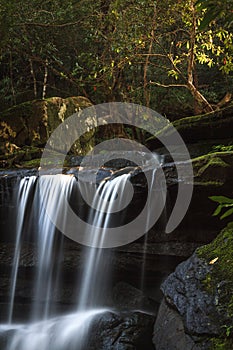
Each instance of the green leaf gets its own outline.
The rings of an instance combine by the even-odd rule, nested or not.
[[[232,204],[233,206],[233,199],[231,198],[230,198],[223,196],[212,196],[208,198],[215,202],[222,204],[229,203],[227,204]]]
[[[233,208],[232,208],[228,210],[220,217],[221,220],[233,214]]]
[[[221,210],[222,210],[222,206],[220,204],[216,209],[213,214],[213,216],[218,216],[216,215],[220,214]]]

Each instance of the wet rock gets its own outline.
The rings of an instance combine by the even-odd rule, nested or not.
[[[178,312],[167,304],[164,299],[161,304],[158,316],[155,323],[153,339],[157,350],[200,350],[200,347],[196,346],[194,342],[191,337],[187,334],[185,332],[184,324],[182,318]]]
[[[153,314],[156,314],[158,309],[158,303],[157,303],[153,300],[149,298],[140,290],[125,282],[120,282],[113,288],[112,297],[113,301],[113,305],[119,310],[141,310],[145,311],[150,312]]]
[[[72,349],[83,350],[146,350],[155,350],[152,341],[152,336],[154,316],[140,312],[135,312],[121,313],[110,311],[95,314],[92,319],[83,320],[83,324],[78,324],[82,319],[83,316],[78,314],[69,314],[62,317],[56,317],[43,322],[25,325],[21,327],[7,326],[0,328],[0,343],[1,349],[6,349],[6,344],[10,343],[10,349],[13,349],[12,344],[17,344],[17,349],[24,350],[24,348],[29,349],[32,343],[32,335],[34,348],[38,349],[41,342],[43,349],[50,350],[68,350]]]
[[[178,266],[174,273],[169,276],[162,285],[161,288],[167,302],[174,308],[175,308],[182,317],[184,321],[185,327],[189,334],[217,334],[218,330],[218,325],[212,323],[211,319],[214,315],[216,318],[215,301],[214,296],[207,293],[203,288],[202,284],[208,274],[211,270],[211,266],[201,260],[195,254],[189,259]]]
[[[154,347],[152,343],[152,337],[154,316],[140,312],[120,313],[107,312],[96,317],[90,328],[90,339],[85,349],[92,350],[107,350],[105,349],[114,350],[154,350]]]
[[[231,349],[233,345],[232,329],[233,325],[232,316],[232,298],[233,276],[232,254],[233,240],[233,227],[230,223],[212,243],[197,249],[197,251],[187,261],[180,264],[176,269],[174,273],[169,276],[161,286],[164,295],[164,299],[160,307],[154,330],[154,342],[157,350],[169,350],[178,349],[182,350],[193,349]]]
[[[5,330],[0,328],[0,349],[4,350],[7,349],[8,341],[9,338],[15,333],[10,330],[6,331]]]

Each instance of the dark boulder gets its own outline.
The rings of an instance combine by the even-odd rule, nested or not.
[[[106,313],[96,316],[90,327],[90,338],[85,348],[89,350],[107,350],[105,349],[114,350],[154,350],[154,347],[152,343],[152,337],[154,317],[153,315],[147,314],[141,312],[119,313],[106,312]]]
[[[164,295],[164,299],[160,307],[154,330],[154,342],[157,350],[172,350],[177,349],[181,350],[202,349],[233,349],[233,336],[232,332],[233,326],[232,292],[233,284],[233,270],[232,259],[233,237],[233,227],[231,223],[221,233],[211,244],[199,248],[187,261],[180,264],[176,269],[174,273],[169,276],[161,286]]]

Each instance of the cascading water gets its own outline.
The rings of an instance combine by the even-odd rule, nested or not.
[[[74,178],[66,175],[44,175],[38,179],[39,182],[35,192],[37,218],[38,226],[37,247],[38,245],[38,268],[35,285],[35,302],[33,303],[32,318],[34,320],[41,318],[46,320],[49,317],[52,295],[59,290],[59,269],[57,268],[59,265],[61,249],[60,248],[54,257],[55,235],[56,228],[46,213],[46,207],[50,207],[53,217],[64,216],[64,225],[66,219],[63,202],[64,196],[69,198],[71,194],[74,180]],[[54,261],[56,261],[56,266],[54,266]]]
[[[16,200],[18,209],[16,224],[17,229],[16,230],[16,235],[15,250],[13,264],[11,277],[10,296],[9,308],[8,317],[8,323],[12,323],[13,310],[14,306],[15,291],[16,287],[20,255],[21,251],[22,238],[23,228],[26,212],[26,206],[28,202],[29,195],[31,191],[32,187],[36,180],[36,176],[31,176],[33,177],[24,178],[20,181],[17,198]]]
[[[123,194],[127,193],[128,174],[123,174],[109,181],[101,181],[93,200],[93,208],[89,214],[88,221],[92,223],[93,230],[91,234],[92,240],[86,254],[85,262],[75,314],[63,316],[51,316],[57,313],[50,310],[54,295],[59,289],[59,255],[54,250],[56,231],[55,226],[47,215],[46,210],[48,206],[55,217],[62,217],[66,226],[66,213],[64,204],[64,196],[69,200],[71,196],[73,189],[77,182],[74,176],[66,175],[43,175],[38,178],[34,176],[21,179],[18,189],[18,205],[17,230],[14,259],[11,278],[10,299],[8,315],[8,325],[0,325],[0,332],[11,333],[6,346],[6,350],[70,350],[85,349],[85,338],[88,328],[94,316],[107,310],[99,307],[102,290],[110,275],[109,260],[103,258],[107,250],[103,249],[105,237],[105,229],[111,225],[111,214],[120,210],[119,203],[122,202]],[[36,245],[38,249],[37,258],[38,267],[34,284],[34,294],[29,323],[22,325],[15,324],[13,315],[21,248],[25,229],[25,219],[28,215],[28,211],[37,223],[33,230],[37,233]]]
[[[101,183],[97,190],[93,200],[93,207],[96,208],[91,210],[89,217],[89,221],[91,221],[93,229],[91,235],[92,239],[91,246],[93,247],[88,250],[86,256],[84,273],[83,273],[81,285],[81,291],[78,303],[78,309],[83,310],[95,306],[97,302],[100,302],[100,292],[102,295],[102,288],[107,283],[109,275],[109,255],[107,251],[103,249],[106,231],[107,228],[110,222],[111,215],[114,206],[114,211],[120,210],[120,203],[122,203],[123,194],[128,193],[124,191],[130,175],[124,174],[118,177],[117,177],[110,181]],[[117,196],[117,206],[114,205]]]
[[[148,233],[151,216],[153,217],[154,213],[149,209],[147,215],[146,225],[145,230],[146,233],[144,237],[143,253],[141,277],[140,289],[143,293],[144,289],[146,265],[147,245],[148,243]],[[149,206],[150,208],[150,203],[152,202],[152,198],[154,195],[154,190],[156,178],[156,173],[158,169],[159,168],[155,167],[151,170],[151,174],[150,185],[148,188],[148,198]],[[158,167],[162,165],[164,161],[164,157],[159,155],[155,153],[152,153],[152,157],[154,158],[155,162],[155,164],[158,164]],[[166,199],[166,194],[162,191],[156,193],[157,197],[158,195],[162,197],[161,200],[162,203],[165,203]],[[163,207],[166,208],[166,206]]]

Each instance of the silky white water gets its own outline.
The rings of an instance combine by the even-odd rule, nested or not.
[[[109,263],[109,255],[107,251],[103,249],[106,232],[111,216],[112,211],[119,211],[123,196],[125,193],[125,188],[130,175],[124,174],[108,182],[102,181],[97,190],[93,200],[93,206],[96,210],[91,209],[89,216],[89,220],[91,220],[93,228],[91,234],[92,238],[92,242],[90,242],[91,247],[87,251],[85,261],[85,267],[82,278],[81,285],[81,291],[78,302],[78,310],[84,310],[92,307],[99,301],[100,295],[98,294],[102,293],[102,286],[107,283],[109,276],[110,278]],[[127,199],[125,195],[123,199]],[[105,253],[105,258],[102,257]],[[117,197],[117,201],[115,201]],[[94,247],[98,246],[98,248]]]
[[[109,181],[102,181],[97,189],[93,199],[93,208],[89,212],[88,222],[92,225],[90,248],[86,248],[86,252],[82,277],[77,293],[78,297],[74,313],[63,316],[51,316],[57,313],[55,309],[51,310],[51,306],[54,300],[54,295],[59,292],[60,286],[59,264],[62,260],[61,253],[61,246],[55,252],[56,228],[50,217],[52,212],[53,219],[61,218],[66,226],[66,207],[64,203],[64,198],[69,199],[72,193],[73,187],[77,185],[77,181],[73,176],[65,175],[44,175],[37,178],[33,176],[21,179],[18,188],[17,202],[18,212],[16,225],[17,229],[15,244],[15,251],[11,276],[10,297],[8,316],[8,324],[0,325],[0,333],[6,331],[9,335],[6,350],[74,350],[85,349],[85,341],[90,323],[97,314],[104,312],[107,308],[99,308],[104,302],[100,301],[103,288],[108,282],[111,276],[110,263],[106,254],[106,249],[100,249],[104,246],[105,230],[111,223],[111,214],[121,210],[120,204],[126,191],[129,175],[124,174]],[[27,228],[25,222],[30,219],[35,220],[33,232],[37,234],[34,239],[37,250],[37,269],[34,282],[33,295],[33,301],[31,307],[29,322],[21,325],[14,324],[14,306],[17,287],[17,280],[20,262],[21,248],[24,238],[24,232]],[[45,209],[49,207],[50,218]],[[86,184],[84,184],[85,191],[88,191]]]
[[[85,339],[92,321],[95,316],[106,311],[105,309],[100,309],[98,310],[91,310],[52,318],[47,320],[23,325],[19,324],[5,325],[0,326],[0,332],[12,332],[12,336],[10,337],[7,345],[7,349],[1,349],[5,350],[77,350],[85,349]]]
[[[16,201],[17,203],[18,210],[16,222],[16,234],[15,249],[11,276],[10,297],[8,317],[8,323],[12,322],[13,311],[14,305],[15,291],[16,287],[20,256],[21,250],[22,238],[23,228],[26,212],[26,207],[28,200],[29,195],[32,188],[36,180],[35,176],[23,178],[20,182]]]
[[[71,194],[74,182],[74,178],[66,175],[44,175],[39,178],[35,194],[36,205],[38,225],[37,248],[38,246],[38,269],[35,284],[35,294],[32,312],[32,318],[34,321],[40,319],[46,320],[49,316],[51,302],[53,294],[58,291],[59,285],[59,265],[61,249],[54,255],[55,234],[56,228],[53,222],[52,223],[46,212],[48,206],[53,219],[63,215],[65,223],[66,217],[64,201],[64,197],[69,198]],[[57,270],[54,274],[53,263],[55,259]]]
[[[152,163],[154,167],[152,167],[151,174],[150,185],[148,188],[148,192],[147,196],[148,196],[149,209],[147,213],[147,218],[145,227],[145,231],[146,233],[144,239],[143,250],[142,254],[143,254],[142,262],[141,277],[140,289],[143,293],[144,291],[145,287],[145,283],[146,261],[147,251],[148,237],[148,233],[150,220],[155,214],[151,209],[151,204],[153,200],[153,196],[161,197],[162,198],[157,198],[157,201],[165,204],[166,200],[166,194],[161,191],[157,191],[157,193],[155,193],[156,183],[156,175],[158,168],[162,165],[164,161],[164,157],[159,155],[153,152],[152,157]],[[165,209],[166,205],[161,204]],[[157,166],[156,166],[153,164],[157,164]]]

